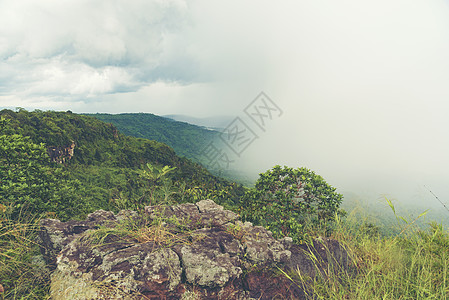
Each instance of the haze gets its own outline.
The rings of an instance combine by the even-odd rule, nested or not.
[[[283,115],[270,121],[265,132],[257,131],[259,138],[237,159],[239,167],[254,175],[278,164],[296,167],[305,166],[317,172],[340,191],[351,192],[376,198],[383,194],[394,198],[442,208],[424,187],[428,187],[444,201],[449,200],[449,134],[449,7],[447,1],[387,0],[367,1],[220,1],[201,0],[195,1],[18,1],[2,0],[0,4],[0,107],[71,111],[76,112],[146,112],[158,114],[182,114],[197,117],[207,117],[219,115],[244,116],[243,109],[263,90],[283,111]]]

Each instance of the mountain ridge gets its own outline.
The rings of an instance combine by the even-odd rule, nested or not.
[[[50,158],[50,154],[60,153],[52,158],[56,163],[50,164],[51,168],[59,168],[66,173],[71,184],[75,184],[73,197],[81,210],[74,214],[81,216],[98,209],[117,209],[117,206],[128,206],[135,209],[143,205],[145,201],[168,200],[196,202],[200,197],[215,197],[231,204],[237,202],[244,190],[239,185],[213,175],[202,166],[184,157],[178,156],[170,146],[153,140],[128,136],[120,132],[113,124],[104,122],[94,117],[65,112],[44,111],[36,110],[31,112],[21,109],[15,112],[10,110],[0,110],[0,118],[8,120],[8,126],[0,130],[4,134],[10,135],[17,134],[28,137],[35,144],[44,143]],[[162,173],[163,170],[170,170],[168,174]]]
[[[209,143],[218,138],[219,132],[211,130],[195,125],[184,122],[174,121],[171,119],[149,113],[134,113],[112,114],[97,113],[95,114],[85,114],[85,115],[94,117],[105,122],[111,123],[126,135],[154,140],[165,144],[173,148],[178,155],[183,156],[196,162],[201,163],[202,151]]]

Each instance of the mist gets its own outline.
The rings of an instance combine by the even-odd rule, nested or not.
[[[69,9],[51,2],[5,1],[0,4],[0,106],[5,107],[23,107],[27,109],[71,110],[78,113],[91,112],[147,112],[161,115],[182,114],[200,118],[226,115],[242,118],[254,131],[258,138],[237,157],[233,166],[253,178],[277,164],[311,169],[322,176],[340,192],[373,203],[384,196],[404,203],[444,210],[428,189],[445,202],[449,201],[449,117],[449,6],[447,1],[402,0],[394,1],[285,1],[275,4],[271,1],[226,1],[194,0],[190,1],[143,2],[134,0],[133,5],[122,6],[101,0],[97,6],[78,1]],[[243,111],[263,90],[282,111],[282,115],[267,121],[266,130],[260,130]]]
[[[233,65],[223,68],[230,74],[225,81],[229,88],[223,93],[230,95],[228,105],[235,109],[235,115],[245,117],[243,110],[262,89],[284,111],[281,116],[269,121],[265,132],[258,130],[257,126],[252,127],[259,136],[237,160],[236,165],[254,176],[278,164],[293,167],[307,167],[321,175],[340,192],[365,201],[386,205],[384,196],[406,207],[413,204],[422,209],[430,208],[437,213],[445,210],[430,191],[447,203],[449,196],[448,182],[449,176],[448,140],[449,122],[449,90],[446,83],[449,79],[449,40],[448,7],[446,2],[400,1],[392,2],[382,1],[370,4],[353,1],[315,1],[259,11],[249,28],[260,26],[257,37],[240,32],[245,51],[238,54],[242,66]]]

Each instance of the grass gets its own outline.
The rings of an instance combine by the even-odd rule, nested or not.
[[[48,275],[44,268],[39,268],[35,260],[36,257],[39,253],[39,248],[35,241],[37,235],[38,223],[38,219],[19,217],[18,220],[12,221],[8,216],[8,209],[4,206],[0,204],[0,295],[0,299],[47,299],[48,291],[49,287],[48,282]]]
[[[133,244],[151,242],[162,247],[170,247],[176,244],[190,244],[195,240],[203,239],[203,235],[193,233],[188,227],[190,220],[180,219],[174,216],[170,217],[164,217],[164,211],[155,212],[156,217],[152,220],[137,218],[139,219],[128,218],[119,222],[112,227],[102,226],[95,230],[90,230],[86,232],[80,237],[85,242],[95,247],[103,245],[110,242],[114,243],[118,241]]]
[[[331,236],[341,242],[350,254],[352,267],[346,270],[324,270],[325,276],[314,278],[306,278],[298,271],[290,277],[300,286],[308,286],[310,299],[449,299],[449,282],[448,278],[449,256],[449,234],[440,224],[432,223],[424,230],[415,226],[415,222],[421,215],[412,222],[395,215],[399,229],[399,234],[392,236],[382,236],[375,230],[350,216],[344,219],[336,218]],[[395,207],[390,202],[393,213]]]
[[[426,229],[416,226],[417,219],[409,220],[396,216],[393,205],[392,210],[398,227],[393,235],[382,235],[377,227],[366,221],[362,220],[353,213],[343,218],[337,217],[331,225],[309,229],[313,236],[329,236],[340,241],[350,254],[350,269],[324,268],[323,276],[314,278],[306,277],[298,271],[283,274],[300,286],[307,287],[309,299],[449,299],[449,233],[441,224],[430,223]],[[28,217],[13,221],[8,217],[7,208],[0,206],[0,299],[48,299],[49,285],[48,276],[35,267],[34,258],[39,252],[35,242],[39,220]],[[89,231],[89,240],[94,244],[107,243],[109,236],[134,243],[152,242],[162,246],[169,246],[175,243],[189,243],[201,237],[188,234],[187,225],[173,218],[169,219],[161,217],[151,222],[124,221],[114,228],[102,227],[94,231]],[[236,226],[228,229],[236,238],[244,238],[244,232]],[[317,268],[320,261],[315,258]],[[197,299],[193,292],[192,299]]]

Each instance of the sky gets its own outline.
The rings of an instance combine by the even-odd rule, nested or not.
[[[449,201],[449,38],[449,2],[445,0],[384,0],[370,1],[348,0],[243,1],[185,0],[99,0],[95,1],[43,0],[0,0],[0,108],[22,107],[29,110],[70,110],[74,112],[145,112],[157,114],[182,114],[196,117],[231,116],[239,117],[250,126],[258,138],[235,159],[238,165],[252,174],[264,171],[277,164],[295,167],[307,167],[317,172],[340,191],[349,191],[375,198],[382,196],[425,204],[439,205],[424,186],[430,189],[444,201]],[[283,113],[269,121],[263,131],[248,119],[244,109],[263,91]]]

